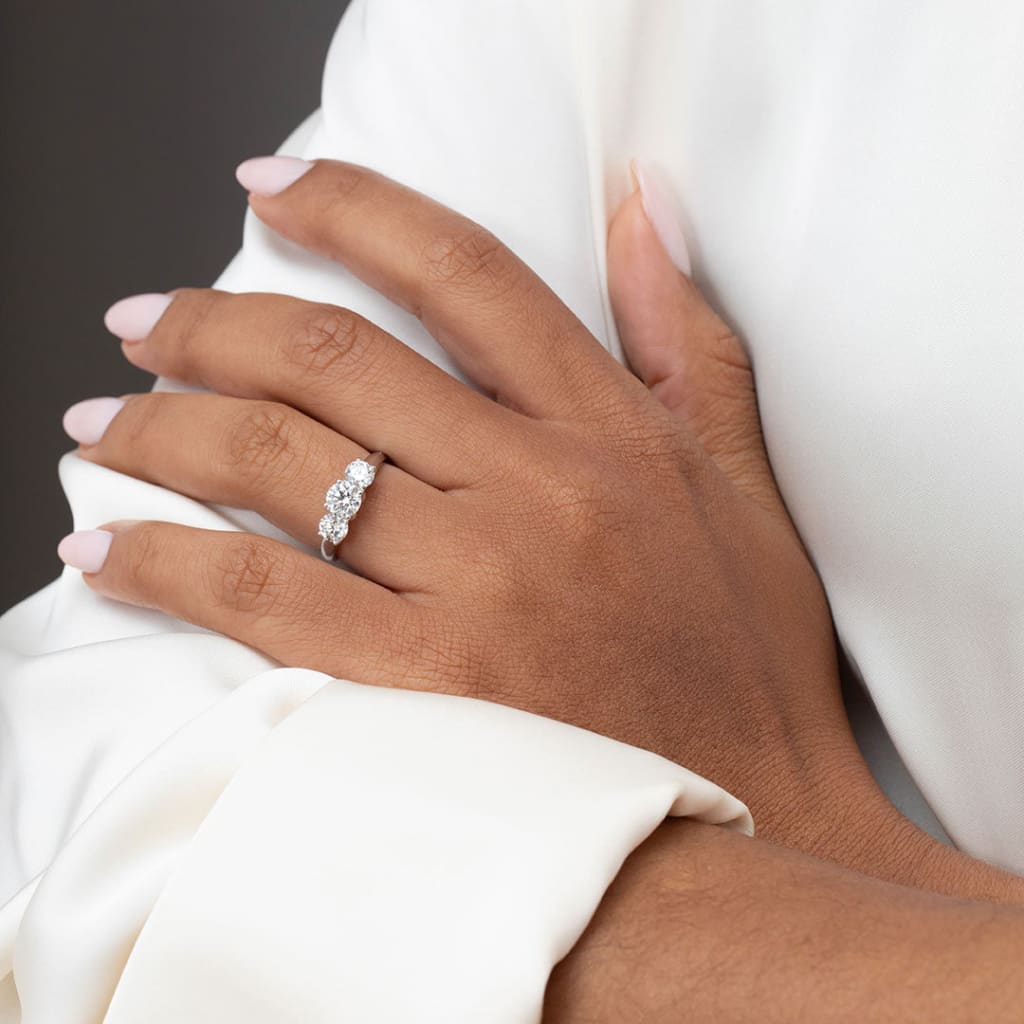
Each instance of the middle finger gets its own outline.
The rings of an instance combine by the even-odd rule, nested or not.
[[[639,393],[636,379],[608,353],[548,285],[507,246],[480,225],[416,191],[367,168],[321,158],[287,188],[272,195],[252,192],[249,200],[254,213],[282,236],[332,259],[421,319],[428,330],[474,381],[500,401],[534,418],[603,423],[612,396]],[[239,180],[250,178],[242,166]]]
[[[443,489],[468,486],[492,471],[496,437],[516,437],[510,421],[517,415],[476,392],[368,320],[345,308],[273,294],[237,294],[205,289],[181,289],[169,296],[137,295],[119,302],[106,314],[109,327],[124,338],[123,351],[130,361],[147,371],[228,395],[285,402],[372,450],[383,450],[394,463],[421,479]]]

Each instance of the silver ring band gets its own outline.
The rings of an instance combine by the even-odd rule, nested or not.
[[[365,491],[373,483],[377,470],[387,457],[381,452],[375,451],[363,458],[354,460],[347,465],[343,477],[332,484],[327,492],[324,503],[327,513],[320,520],[318,533],[321,538],[320,554],[326,561],[334,561],[338,547],[347,535],[350,522],[360,509]]]

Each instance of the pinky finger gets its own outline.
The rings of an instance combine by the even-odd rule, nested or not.
[[[197,529],[158,521],[126,521],[68,535],[57,550],[65,564],[82,570],[89,586],[101,594],[134,605],[158,609],[174,617],[236,639],[285,664],[315,669],[369,683],[396,684],[405,676],[384,648],[385,640],[405,635],[414,628],[415,607],[398,595],[369,580],[320,561],[282,543],[252,534]]]

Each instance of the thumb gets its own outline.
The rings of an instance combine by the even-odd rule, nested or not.
[[[610,224],[608,243],[608,281],[612,305],[622,344],[632,369],[658,398],[700,442],[712,460],[749,496],[777,501],[775,487],[764,447],[751,366],[737,337],[707,304],[691,279],[687,246],[669,194],[652,169],[634,162],[633,171],[639,188],[623,203]]]

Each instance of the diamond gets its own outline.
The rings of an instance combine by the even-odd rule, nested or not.
[[[360,459],[356,459],[348,464],[345,471],[345,479],[361,488],[366,488],[373,482],[375,475],[376,469],[372,464]]]
[[[340,543],[346,536],[348,531],[348,524],[347,520],[331,514],[327,514],[321,518],[319,525],[319,536],[324,539],[336,545]]]
[[[325,506],[329,512],[345,519],[351,518],[359,510],[362,499],[362,488],[349,480],[337,480],[328,490],[325,501]]]

